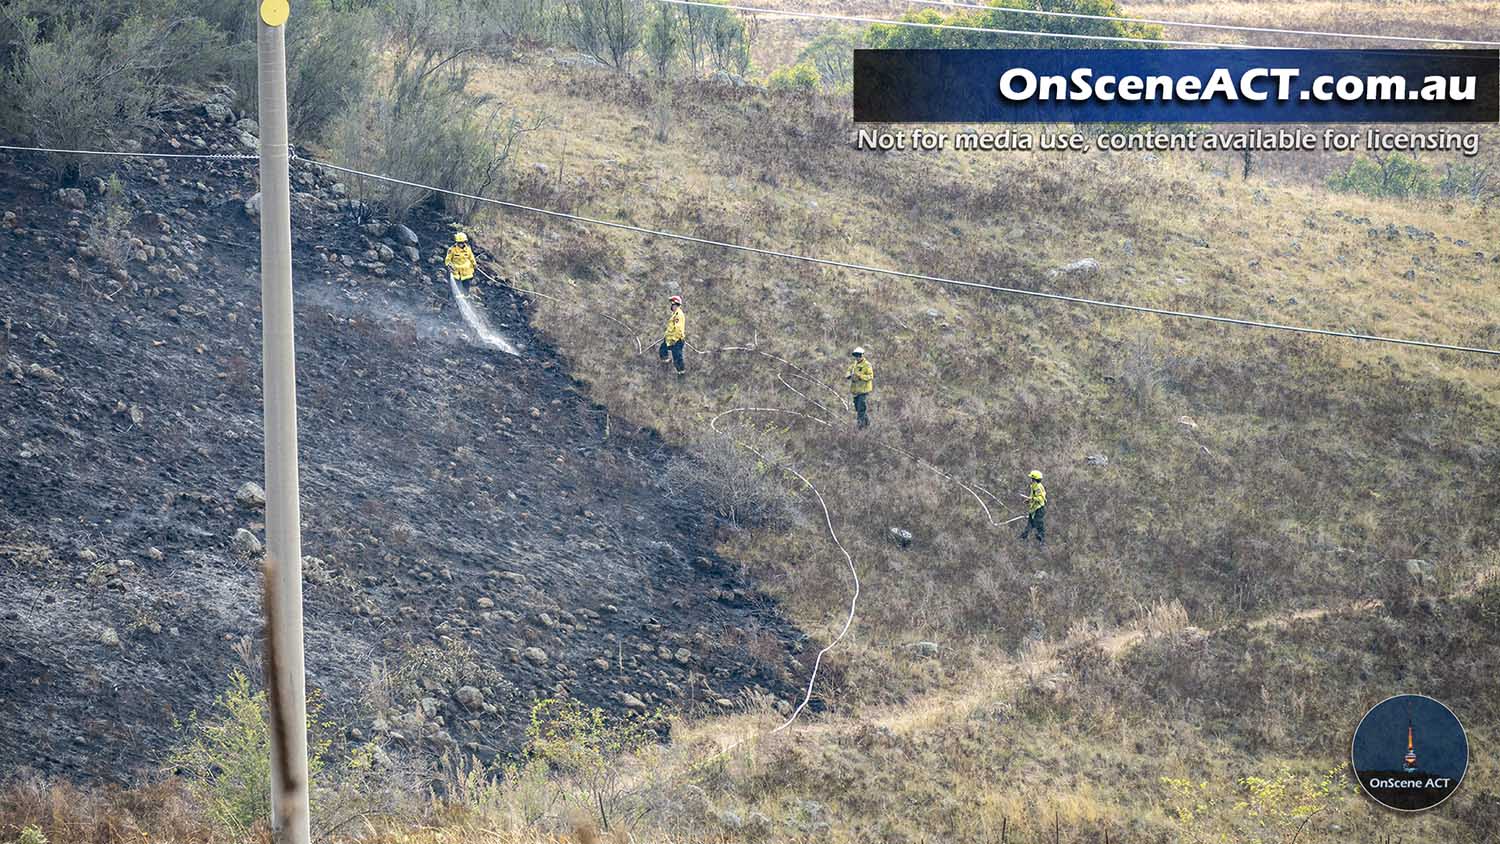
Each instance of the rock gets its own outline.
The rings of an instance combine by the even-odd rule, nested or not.
[[[257,121],[247,117],[240,120],[235,123],[235,128],[242,132],[258,137],[259,131],[259,127]]]
[[[62,204],[70,208],[78,210],[83,210],[87,205],[87,199],[83,190],[76,188],[65,188],[57,190],[55,195]]]
[[[1086,457],[1086,464],[1092,466],[1107,466],[1109,462],[1109,458],[1105,455],[1101,454],[1091,454]]]
[[[1060,272],[1067,275],[1084,277],[1093,275],[1098,273],[1100,269],[1098,261],[1092,258],[1087,258],[1069,263],[1060,268]]]
[[[107,647],[118,647],[121,642],[119,635],[114,628],[106,628],[99,634],[99,643]]]
[[[494,600],[486,596],[482,596],[476,599],[476,606],[481,609],[491,609],[494,605]]]
[[[895,543],[899,546],[903,548],[909,547],[913,540],[913,534],[909,531],[899,527],[890,527],[889,533]]]
[[[79,560],[86,563],[94,562],[98,560],[98,555],[92,550],[88,548],[83,548],[78,551],[76,555]]]
[[[164,558],[164,552],[159,548],[155,546],[152,546],[147,549],[146,554],[148,558],[154,561],[162,561]]]
[[[940,649],[938,643],[930,641],[918,641],[909,645],[914,654],[920,657],[927,658],[934,658],[938,656]]]
[[[742,832],[748,838],[755,840],[769,837],[774,832],[774,823],[769,817],[759,812],[751,812],[746,819]]]
[[[726,698],[719,698],[715,700],[715,705],[724,710],[728,710],[733,708],[733,702]]]
[[[673,653],[673,657],[674,661],[681,665],[687,665],[691,662],[692,654],[690,650],[686,648],[678,648]]]
[[[408,246],[415,247],[421,245],[418,236],[409,228],[403,224],[397,224],[391,228],[391,232],[395,237],[399,243]]]
[[[204,104],[203,109],[207,117],[211,120],[217,123],[230,123],[233,119],[233,112],[231,108],[221,102],[215,101],[209,101]]]
[[[420,263],[421,255],[417,248],[413,246],[403,246],[404,253],[408,260],[414,264]]]
[[[391,261],[395,258],[395,251],[388,245],[383,243],[378,245],[376,251],[378,260],[387,263]]]
[[[303,579],[316,585],[324,585],[332,581],[332,573],[325,562],[320,558],[305,555],[302,559]]]
[[[1419,559],[1411,559],[1404,562],[1407,573],[1417,585],[1427,585],[1435,582],[1435,575],[1436,567],[1434,563]]]
[[[593,659],[591,663],[595,669],[602,671],[607,671],[610,667],[610,662],[604,658],[601,657]]]
[[[254,150],[259,150],[260,144],[258,138],[254,135],[247,132],[241,132],[239,136],[240,143],[247,148]]]
[[[258,219],[260,215],[262,197],[260,192],[258,192],[246,200],[243,207],[246,215],[253,219]]]
[[[252,481],[247,481],[239,487],[235,495],[236,502],[245,507],[256,508],[263,508],[266,503],[266,492],[259,484]]]
[[[471,686],[460,686],[454,694],[456,701],[470,711],[482,711],[484,706],[484,696],[478,688]]]
[[[548,656],[545,651],[538,647],[533,646],[527,648],[522,652],[525,659],[535,665],[541,666],[547,664],[549,660]]]
[[[718,816],[718,823],[727,830],[734,831],[738,831],[742,829],[744,825],[744,821],[736,812],[727,809],[721,811]]]
[[[235,532],[232,542],[232,546],[235,551],[247,557],[252,557],[261,554],[263,550],[262,544],[256,536],[249,529],[241,528]]]
[[[425,717],[430,719],[437,717],[441,709],[441,702],[434,698],[430,697],[422,697],[419,702],[420,711]]]
[[[1181,416],[1176,419],[1177,424],[1181,425],[1186,428],[1193,430],[1197,430],[1199,427],[1198,423],[1190,416]]]
[[[628,709],[632,711],[644,713],[648,710],[648,706],[636,696],[628,692],[620,692],[618,698],[619,702]]]

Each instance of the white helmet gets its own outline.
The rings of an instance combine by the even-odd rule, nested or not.
[[[862,346],[856,346],[852,351],[852,355],[857,357],[862,356],[866,353]]]

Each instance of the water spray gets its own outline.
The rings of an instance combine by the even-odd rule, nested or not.
[[[455,277],[450,274],[449,278],[451,291],[465,322],[481,343],[487,347],[515,356],[520,356],[519,350],[489,326],[488,322],[473,306],[461,289]]]

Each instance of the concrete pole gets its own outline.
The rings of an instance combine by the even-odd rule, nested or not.
[[[272,720],[272,832],[276,844],[308,844],[310,837],[301,570],[300,519],[292,289],[289,165],[284,25],[288,16],[288,0],[262,0],[258,23],[261,220],[261,243],[266,504],[266,668]]]

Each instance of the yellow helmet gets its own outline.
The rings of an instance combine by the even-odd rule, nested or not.
[[[1038,481],[1042,480],[1043,476],[1039,470],[1032,470],[1029,474],[1030,479]]]
[[[454,241],[458,243],[467,243],[467,237],[466,233],[462,232],[457,232],[454,236]]]

